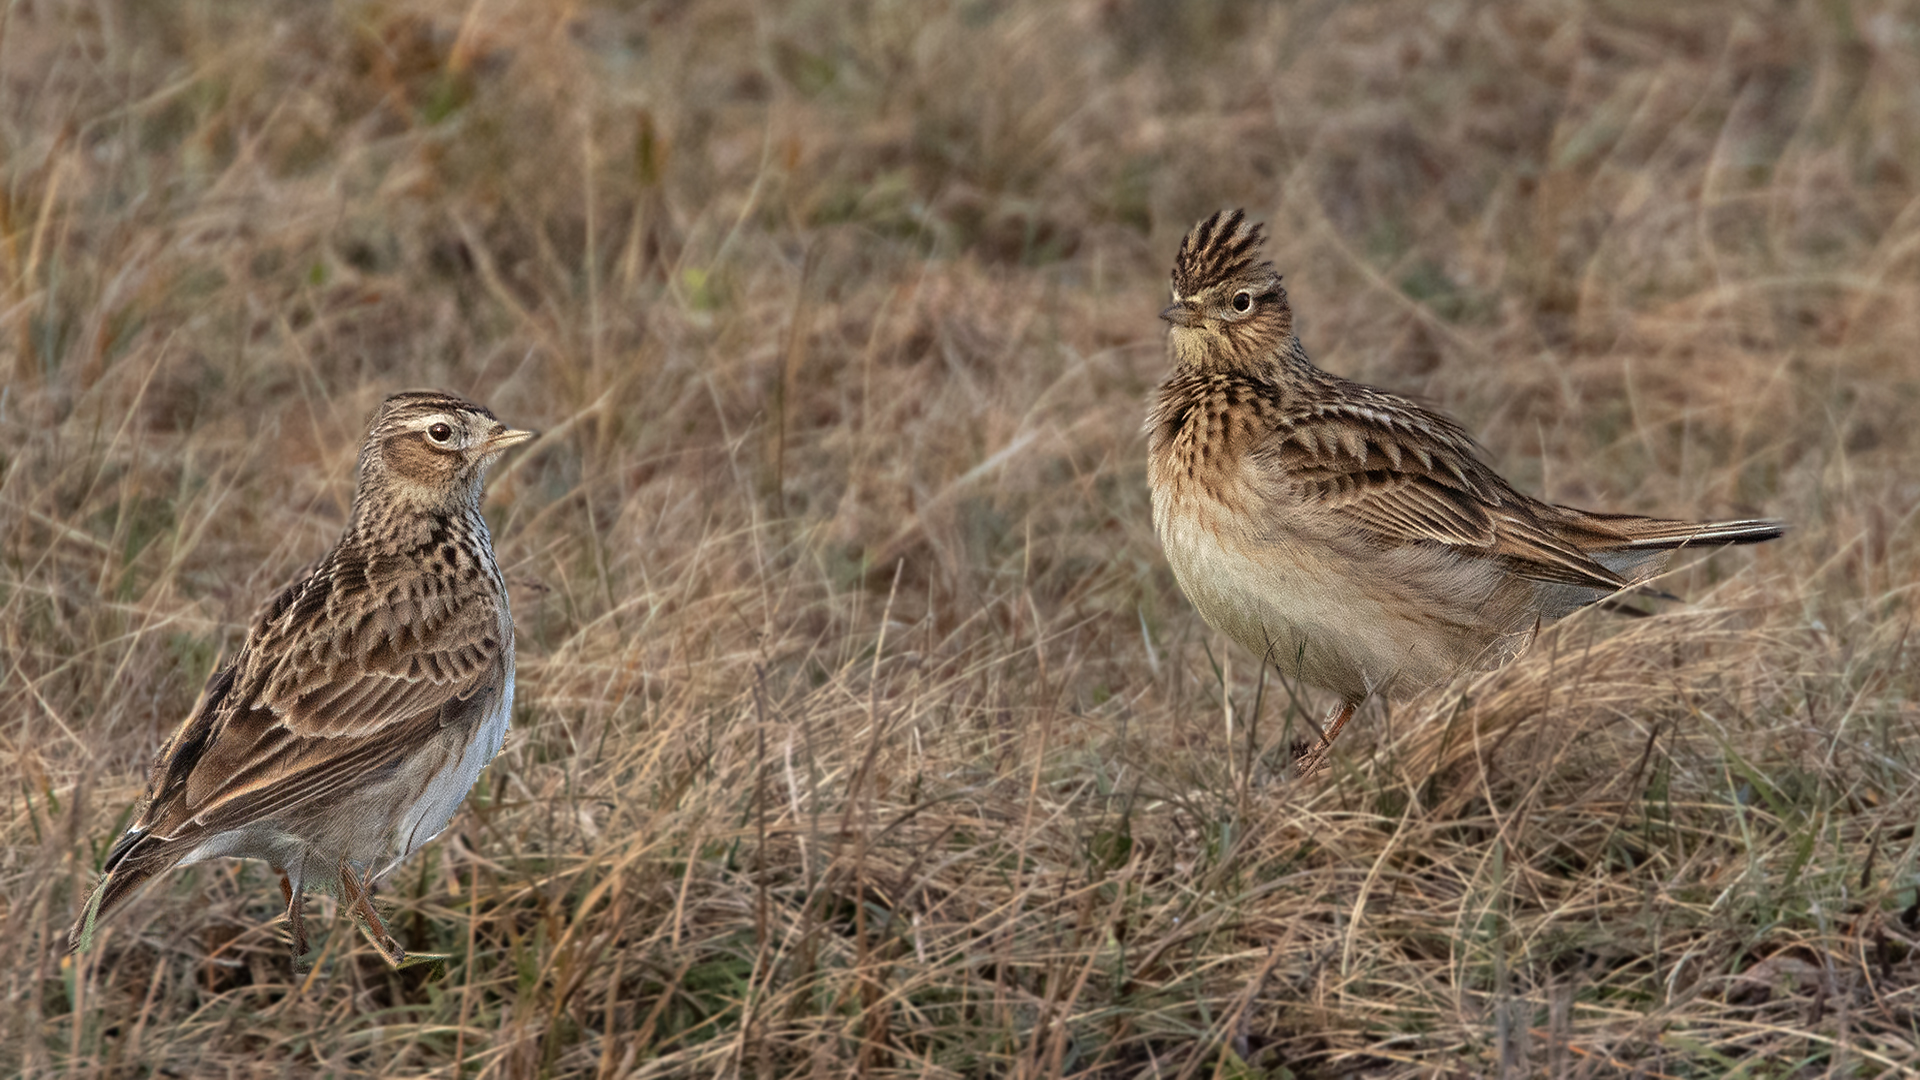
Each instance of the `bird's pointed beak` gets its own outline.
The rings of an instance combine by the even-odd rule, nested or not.
[[[1192,328],[1200,323],[1200,316],[1198,310],[1188,302],[1178,302],[1169,306],[1159,313],[1159,317],[1175,326]]]
[[[539,433],[534,431],[509,428],[501,424],[488,437],[484,445],[485,450],[489,452],[497,452],[535,439]]]

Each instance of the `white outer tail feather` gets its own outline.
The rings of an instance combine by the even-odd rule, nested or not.
[[[1615,550],[1671,549],[1695,545],[1753,543],[1776,539],[1785,532],[1785,522],[1773,519],[1745,519],[1676,527],[1670,532],[1652,536],[1639,537],[1620,544]]]

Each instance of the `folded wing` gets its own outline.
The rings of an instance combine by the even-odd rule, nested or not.
[[[1261,458],[1276,482],[1298,486],[1309,501],[1328,507],[1378,545],[1438,544],[1483,557],[1504,559],[1521,577],[1611,591],[1630,584],[1562,535],[1556,509],[1520,494],[1478,459],[1473,441],[1458,426],[1410,401],[1355,385],[1351,394],[1299,409],[1282,418]]]
[[[400,597],[374,602],[374,590],[342,593],[340,584],[366,578],[324,563],[265,610],[235,662],[212,679],[199,705],[157,759],[149,784],[150,800],[135,829],[157,840],[214,835],[286,812],[410,755],[447,725],[474,723],[503,682],[505,646],[496,614],[480,604],[435,609],[423,620],[393,609],[400,604],[433,604],[436,598]]]

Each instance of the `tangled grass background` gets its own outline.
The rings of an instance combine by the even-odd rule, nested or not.
[[[543,4],[514,0],[261,4],[15,3],[0,35],[0,1071],[31,1076],[1876,1076],[1920,1068],[1920,678],[1911,628],[1920,567],[1920,17],[1901,5],[1581,2],[1242,5],[1220,0]],[[1286,781],[1286,745],[1319,698],[1261,674],[1184,603],[1151,535],[1140,421],[1165,364],[1156,313],[1180,233],[1225,204],[1269,220],[1308,350],[1327,369],[1423,396],[1462,418],[1523,488],[1571,504],[1656,514],[1790,518],[1784,542],[1695,561],[1667,582],[1688,599],[1642,619],[1578,615],[1508,669],[1362,714],[1323,780]],[[488,504],[520,627],[516,729],[453,829],[386,882],[380,899],[407,948],[453,954],[443,973],[393,972],[322,904],[314,971],[292,972],[265,867],[204,864],[152,885],[82,958],[62,955],[62,935],[156,749],[265,593],[329,544],[344,521],[363,422],[384,393],[422,384],[468,394],[548,436],[499,471]]]

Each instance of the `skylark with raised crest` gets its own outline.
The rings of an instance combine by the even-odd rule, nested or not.
[[[1298,764],[1302,774],[1315,771],[1361,701],[1385,690],[1416,691],[1466,671],[1499,665],[1523,649],[1540,626],[1654,577],[1678,548],[1772,540],[1783,533],[1782,522],[1758,519],[1701,523],[1592,512],[1546,503],[1518,492],[1482,460],[1476,443],[1456,422],[1412,400],[1328,374],[1311,364],[1295,333],[1289,299],[1271,262],[1260,261],[1264,230],[1236,210],[1216,213],[1186,235],[1172,270],[1172,303],[1164,310],[1174,371],[1160,386],[1148,422],[1153,522],[1178,582],[1205,620],[1293,679],[1337,693],[1341,703]]]
[[[97,926],[143,882],[177,865],[219,857],[262,858],[280,872],[296,963],[308,950],[302,899],[307,888],[333,892],[372,944],[396,967],[409,959],[370,903],[371,883],[445,829],[482,769],[503,746],[514,694],[514,627],[481,506],[483,475],[505,450],[535,436],[500,423],[488,409],[443,392],[395,393],[376,412],[361,452],[351,521],[333,549],[260,609],[238,654],[210,679],[196,706],[154,760],[140,813],[105,856],[102,875],[69,935],[72,949],[87,949]]]

